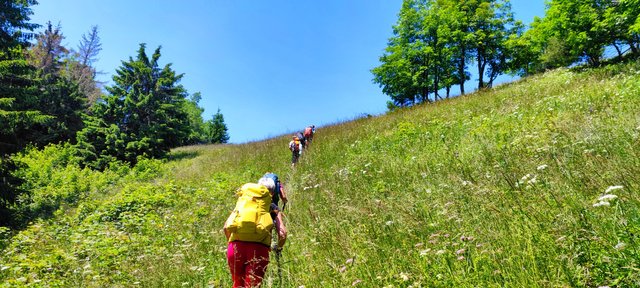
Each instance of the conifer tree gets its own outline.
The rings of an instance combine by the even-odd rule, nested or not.
[[[22,181],[11,174],[18,164],[11,160],[10,154],[19,151],[33,138],[32,132],[34,127],[47,123],[51,118],[38,109],[37,87],[32,80],[34,68],[27,63],[24,57],[25,48],[29,45],[28,40],[34,37],[32,31],[39,26],[28,22],[32,13],[30,6],[38,3],[33,0],[11,0],[7,1],[0,1],[0,227],[15,224],[13,213],[17,198],[22,192],[18,187]]]
[[[229,139],[228,129],[224,121],[223,115],[219,108],[216,114],[214,114],[212,119],[208,121],[206,127],[208,137],[208,142],[214,144],[227,143]]]
[[[88,160],[98,160],[97,167],[103,167],[111,160],[116,159],[135,164],[139,156],[150,157],[162,157],[172,148],[181,145],[189,135],[190,128],[187,114],[184,109],[186,93],[184,87],[178,83],[183,76],[172,69],[170,63],[160,68],[158,61],[161,55],[159,46],[150,59],[147,55],[145,49],[145,44],[140,44],[136,59],[130,58],[128,62],[123,61],[113,77],[114,85],[106,88],[109,93],[92,108],[93,116],[88,118],[86,127],[78,136],[79,147]]]

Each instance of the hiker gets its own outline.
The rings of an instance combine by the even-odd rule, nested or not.
[[[232,278],[234,288],[241,287],[259,287],[265,274],[269,260],[269,252],[273,250],[279,253],[286,242],[287,232],[282,220],[283,214],[271,200],[276,188],[273,178],[263,177],[256,183],[247,183],[240,188],[239,197],[234,210],[226,221],[223,229],[228,242],[227,255],[227,260]],[[271,231],[274,226],[277,234],[277,243],[270,247],[272,236]]]
[[[296,133],[296,135],[299,139],[301,143],[303,148],[306,148],[306,139],[304,135],[304,132],[302,131],[300,131]]]
[[[271,178],[274,181],[275,185],[275,191],[273,194],[272,199],[272,203],[274,203],[277,207],[279,204],[279,200],[282,199],[283,203],[283,207],[282,211],[288,202],[288,200],[284,186],[277,175],[277,174],[271,172],[267,172],[263,177]]]
[[[304,148],[306,149],[313,139],[313,135],[315,132],[315,125],[312,125],[305,128],[303,135],[306,141],[305,142],[305,146]]]
[[[289,143],[289,149],[292,153],[292,166],[295,166],[302,152],[303,147],[298,136],[297,135],[293,135],[292,139]]]

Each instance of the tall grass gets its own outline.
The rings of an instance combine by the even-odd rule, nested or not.
[[[306,151],[295,169],[290,168],[287,135],[241,145],[193,146],[174,150],[169,161],[153,162],[124,172],[108,187],[78,175],[77,180],[84,196],[59,209],[52,218],[36,222],[7,241],[0,263],[2,286],[87,287],[231,287],[225,259],[226,243],[220,227],[235,203],[234,192],[242,183],[255,181],[266,171],[276,172],[284,179],[290,200],[285,213],[290,236],[281,260],[282,284],[278,282],[276,259],[272,259],[263,287],[309,287],[621,287],[640,286],[639,230],[640,138],[640,64],[634,63],[581,72],[559,70],[486,91],[433,104],[399,110],[379,117],[366,118],[319,128],[310,149]]]

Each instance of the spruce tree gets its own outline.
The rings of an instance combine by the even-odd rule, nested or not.
[[[164,156],[169,150],[182,144],[189,135],[190,128],[187,114],[184,110],[187,92],[179,82],[183,76],[172,69],[170,64],[160,67],[158,61],[161,55],[159,46],[150,58],[146,55],[145,44],[140,44],[136,59],[131,58],[117,69],[113,79],[114,85],[106,87],[109,94],[92,108],[93,116],[87,120],[87,127],[78,136],[79,146],[85,156],[92,160],[98,160],[99,166],[103,167],[109,161],[116,159],[135,164],[139,156],[156,158]]]

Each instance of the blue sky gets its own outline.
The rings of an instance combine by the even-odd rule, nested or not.
[[[181,83],[190,93],[202,92],[202,99],[199,105],[205,109],[203,117],[209,120],[219,107],[229,129],[230,143],[241,143],[273,137],[301,129],[310,124],[320,126],[349,120],[364,114],[377,115],[386,112],[386,103],[389,99],[373,81],[370,70],[378,65],[401,6],[402,0],[339,0],[305,1],[192,0],[188,1],[160,0],[39,0],[39,4],[33,7],[31,22],[44,25],[48,21],[61,25],[67,48],[76,48],[82,36],[94,25],[98,25],[102,48],[96,68],[105,73],[98,78],[110,84],[111,76],[123,61],[135,56],[140,43],[146,43],[148,55],[161,45],[161,65],[171,63],[174,70],[185,75]],[[534,16],[544,16],[544,0],[511,0],[516,19],[530,24]]]

